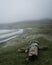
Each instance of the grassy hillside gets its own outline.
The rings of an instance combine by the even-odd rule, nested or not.
[[[40,20],[30,21],[25,21],[24,23],[24,21],[12,23],[4,24],[0,24],[0,29],[16,29],[21,28],[32,27],[36,26],[36,27],[43,24],[43,25],[46,24],[50,24],[51,23],[52,25],[52,20],[48,19],[42,19],[44,20]]]
[[[20,40],[21,42],[20,46],[18,43],[18,46],[11,46],[1,49],[0,50],[0,65],[19,65],[17,64],[22,65],[27,65],[25,64],[29,65],[33,65],[31,64],[35,65],[33,64],[40,65],[52,65],[52,54],[51,56],[52,52],[52,42],[45,39],[41,37],[39,38],[35,39],[39,41],[39,45],[45,45],[49,46],[49,49],[46,51],[39,51],[38,60],[37,60],[34,62],[26,62],[25,59],[27,56],[27,54],[23,53],[18,53],[17,49],[21,47],[26,47],[28,44],[30,42],[25,39],[24,38],[22,43],[22,40]]]
[[[35,24],[34,22],[28,23],[28,22],[26,23],[26,22],[25,23],[21,23],[22,26],[22,28],[27,28],[27,27],[31,27],[32,28],[32,31],[28,33],[25,34],[15,38],[15,39],[10,40],[10,41],[6,42],[7,44],[5,45],[5,47],[4,46],[2,48],[0,48],[0,65],[52,65],[52,25],[47,23],[47,24],[41,24],[41,25],[40,24]],[[21,48],[21,47],[27,47],[29,44],[32,44],[30,42],[36,40],[39,41],[39,44],[40,46],[47,45],[49,48],[47,51],[42,51],[42,50],[39,51],[38,60],[35,61],[33,62],[26,62],[25,59],[27,57],[27,54],[24,53],[18,53],[17,49],[18,50],[18,48]],[[16,24],[17,27],[19,26]],[[25,25],[24,24],[25,24]],[[23,27],[24,26],[24,27]],[[48,33],[47,33],[48,32]]]

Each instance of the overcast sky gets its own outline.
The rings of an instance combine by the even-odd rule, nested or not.
[[[20,21],[27,20],[33,20],[45,18],[52,18],[52,14],[51,16],[52,12],[52,8],[51,10],[52,6],[52,1],[51,3],[52,0],[0,0],[0,23],[5,23],[18,21],[16,22]]]

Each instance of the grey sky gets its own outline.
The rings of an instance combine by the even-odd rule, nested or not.
[[[30,20],[40,19],[45,18],[52,18],[52,14],[51,16],[52,12],[51,14],[52,10],[51,8],[52,4],[51,2],[52,0],[0,0],[0,23],[14,22],[17,21]]]

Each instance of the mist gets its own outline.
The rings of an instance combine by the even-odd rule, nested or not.
[[[17,22],[29,20],[34,20],[47,19],[45,18],[50,19],[52,19],[52,8],[51,10],[52,6],[51,8],[52,4],[51,2],[52,2],[51,0],[0,0],[0,23],[8,23],[17,21]]]

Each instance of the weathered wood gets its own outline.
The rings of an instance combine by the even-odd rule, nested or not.
[[[17,50],[19,51],[17,52],[21,53],[25,52],[25,48],[21,48]]]
[[[29,51],[29,55],[28,53],[29,56],[36,55],[37,57],[38,53],[38,47],[36,46],[32,47],[31,47]]]
[[[32,46],[29,50],[28,56],[29,60],[33,61],[37,59],[38,55],[38,46],[34,45],[35,46]]]
[[[49,47],[47,46],[39,46],[39,50],[48,50]]]

